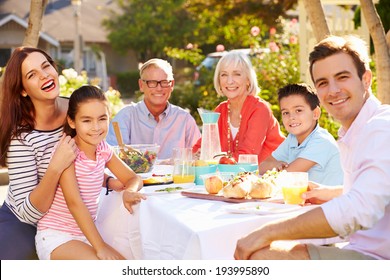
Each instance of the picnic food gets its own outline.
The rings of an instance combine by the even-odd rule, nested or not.
[[[132,147],[140,151],[141,154],[134,153],[125,149],[123,154],[119,152],[119,147],[116,147],[116,152],[121,160],[125,162],[135,173],[144,173],[149,172],[152,168],[154,164],[157,157],[157,153],[160,146],[151,144],[152,145],[133,145]]]
[[[240,173],[227,183],[227,185],[222,189],[223,193],[223,196],[229,198],[243,198],[247,197],[249,192],[250,192],[251,186],[251,180],[253,180],[252,176],[256,176],[250,173],[244,172]]]
[[[152,176],[144,179],[143,180],[144,185],[159,184],[167,183],[171,183],[173,181],[172,176],[171,174],[163,175],[152,174]]]
[[[155,190],[155,192],[173,192],[181,190],[183,190],[183,188],[181,187],[168,187],[166,188]]]
[[[258,178],[258,179],[251,182],[251,188],[249,194],[250,197],[253,198],[266,198],[271,197],[272,191],[273,191],[274,183],[270,181],[262,179],[263,178]]]
[[[277,170],[271,170],[273,171],[268,171],[261,177],[257,176],[250,172],[243,172],[238,174],[222,189],[224,197],[231,198],[256,198],[261,199],[270,197],[274,191],[276,187],[276,179],[280,172],[275,171]]]
[[[276,180],[277,176],[279,176],[280,172],[276,171],[276,169],[272,169],[274,170],[269,170],[260,177],[256,177],[258,178],[252,182],[251,192],[250,190],[249,196],[253,198],[269,198],[275,190],[276,186]]]
[[[220,176],[216,175],[214,175],[207,178],[206,178],[204,183],[206,190],[209,194],[217,194],[223,187],[223,182]]]

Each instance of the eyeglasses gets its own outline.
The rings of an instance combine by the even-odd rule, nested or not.
[[[170,80],[163,80],[159,81],[155,80],[141,80],[146,83],[149,88],[156,88],[159,83],[162,88],[167,88],[171,86],[172,85],[172,81]]]

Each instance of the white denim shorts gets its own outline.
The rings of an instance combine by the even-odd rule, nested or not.
[[[90,245],[87,239],[84,235],[74,235],[60,231],[52,229],[45,229],[37,232],[35,239],[37,254],[40,260],[51,260],[51,255],[52,251],[61,245],[72,240],[78,240]]]

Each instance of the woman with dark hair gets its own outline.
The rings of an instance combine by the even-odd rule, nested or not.
[[[8,166],[9,178],[9,185],[7,197],[0,210],[0,259],[36,259],[35,242],[36,226],[37,222],[48,210],[52,203],[59,179],[62,173],[73,161],[76,155],[76,146],[74,140],[69,136],[63,136],[63,127],[68,107],[68,99],[59,97],[60,89],[57,70],[53,59],[46,53],[40,49],[28,47],[19,47],[14,51],[9,60],[3,77],[0,128],[0,166]],[[58,143],[56,150],[52,154],[55,144]]]

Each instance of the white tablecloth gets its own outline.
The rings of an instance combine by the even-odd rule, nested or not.
[[[181,193],[174,193],[155,195],[150,195],[138,207],[135,215],[130,215],[121,203],[121,194],[113,192],[108,196],[103,195],[99,211],[97,224],[104,238],[108,243],[121,252],[128,258],[159,259],[233,259],[234,252],[237,240],[267,222],[302,213],[305,209],[282,214],[261,215],[247,214],[232,214],[226,211],[226,206],[231,204],[225,202],[190,198],[182,196]],[[318,239],[310,242],[322,244],[338,241],[330,239]],[[202,185],[195,188],[203,188]],[[173,185],[164,185],[163,187]]]
[[[149,196],[147,201],[142,202],[140,209],[140,229],[145,259],[233,259],[234,252],[237,240],[248,233],[267,222],[295,215],[302,213],[304,209],[292,212],[281,214],[264,215],[242,214],[232,214],[226,211],[225,207],[231,204],[224,202],[189,198],[185,197],[180,194],[166,194],[162,195]],[[317,239],[314,243],[319,243],[323,244],[329,241],[325,239]]]

